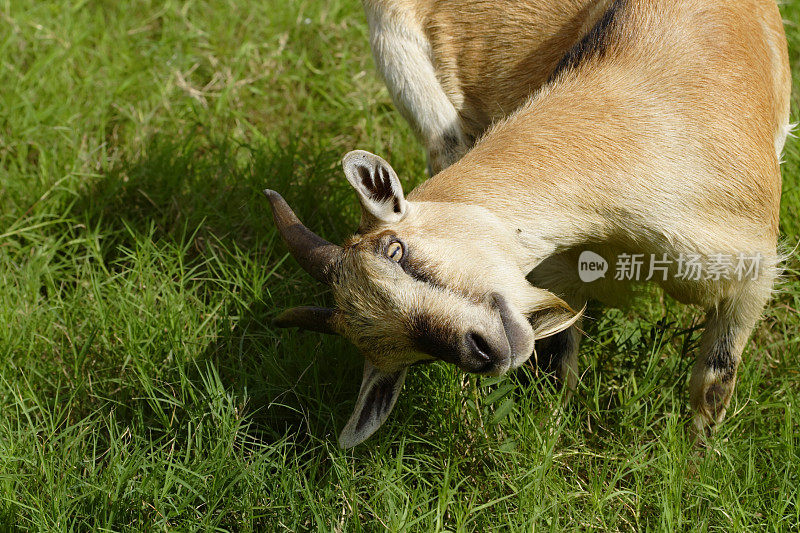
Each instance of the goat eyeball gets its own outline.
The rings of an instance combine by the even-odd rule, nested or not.
[[[404,251],[402,243],[398,241],[393,241],[395,242],[390,243],[387,249],[386,253],[387,257],[396,262],[399,262],[402,258],[404,254]]]

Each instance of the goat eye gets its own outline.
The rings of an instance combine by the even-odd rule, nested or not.
[[[399,262],[402,258],[404,254],[404,251],[402,243],[398,241],[394,241],[387,246],[386,256],[395,262]]]

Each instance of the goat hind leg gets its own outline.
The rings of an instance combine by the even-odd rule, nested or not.
[[[400,4],[390,5],[384,2],[374,3],[364,2],[370,31],[372,52],[378,69],[384,80],[396,106],[421,139],[427,150],[429,171],[432,175],[444,169],[462,157],[471,144],[462,127],[458,111],[439,81],[432,59],[431,46],[414,14]]]
[[[724,418],[735,387],[737,373],[743,351],[752,330],[768,298],[768,290],[751,287],[752,292],[743,290],[744,295],[735,299],[725,298],[716,306],[708,310],[705,330],[702,335],[700,349],[692,373],[690,383],[690,400],[694,413],[694,427],[699,435],[709,435]]]

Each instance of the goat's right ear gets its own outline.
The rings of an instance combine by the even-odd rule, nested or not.
[[[344,156],[342,163],[346,177],[357,193],[364,212],[364,216],[370,215],[382,223],[393,223],[402,220],[406,215],[408,204],[405,199],[400,181],[392,167],[382,158],[369,152],[359,150],[350,152]]]
[[[407,368],[391,373],[380,371],[365,358],[365,363],[362,382],[354,411],[339,437],[339,444],[341,448],[350,448],[362,442],[372,435],[387,419],[397,400],[408,370]]]

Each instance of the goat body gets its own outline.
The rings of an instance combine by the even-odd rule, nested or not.
[[[782,21],[774,0],[574,0],[555,3],[544,0],[364,0],[375,60],[395,102],[427,148],[432,177],[405,197],[398,177],[385,160],[366,152],[352,152],[344,158],[345,173],[358,195],[364,211],[359,232],[341,248],[312,239],[291,249],[301,259],[316,249],[316,276],[332,284],[337,309],[292,310],[277,323],[339,333],[354,342],[367,358],[357,408],[339,440],[346,447],[366,439],[389,415],[410,364],[429,359],[445,360],[473,373],[499,374],[523,364],[534,353],[571,388],[577,380],[578,310],[591,298],[613,303],[631,284],[627,277],[607,275],[587,283],[579,278],[579,258],[587,249],[603,258],[657,258],[664,267],[646,273],[677,300],[704,308],[708,316],[689,388],[696,429],[706,432],[725,417],[745,343],[770,295],[776,275],[781,153],[788,132],[791,79]],[[758,258],[746,276],[719,271],[719,258]],[[710,275],[686,277],[686,257]],[[284,216],[284,234],[305,227]],[[270,192],[278,220],[282,199]]]

